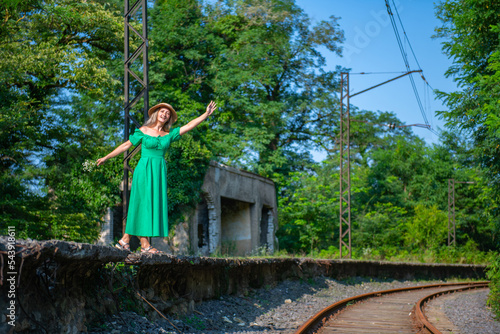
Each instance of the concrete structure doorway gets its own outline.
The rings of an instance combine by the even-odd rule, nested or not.
[[[221,197],[221,252],[224,254],[230,254],[240,256],[244,256],[252,251],[251,238],[251,212],[250,208],[252,204],[228,198]]]

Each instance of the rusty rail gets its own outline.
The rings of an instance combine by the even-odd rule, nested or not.
[[[452,293],[468,290],[482,288],[488,288],[488,282],[479,282],[475,284],[469,284],[469,285],[458,288],[451,289],[444,291],[437,292],[424,297],[417,302],[415,309],[417,321],[421,324],[423,328],[427,329],[431,334],[441,334],[441,332],[434,326],[430,323],[424,313],[423,309],[426,303],[431,300],[442,295]]]
[[[447,291],[469,289],[487,285],[490,282],[472,282],[468,283],[447,283],[418,286],[386,290],[368,293],[344,299],[329,306],[322,310],[312,317],[309,320],[296,330],[295,334],[314,333],[324,325],[330,317],[352,304],[372,298],[384,295],[406,292],[418,290],[451,286],[460,286],[459,288],[447,290],[444,292],[438,292],[437,295],[444,293]],[[424,302],[430,299],[423,298],[419,300]],[[424,316],[424,318],[428,325],[432,326]],[[432,298],[433,294],[427,297]],[[423,315],[421,308],[420,310],[421,314]]]

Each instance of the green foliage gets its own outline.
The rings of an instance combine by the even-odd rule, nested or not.
[[[438,263],[476,264],[488,264],[495,260],[499,252],[486,252],[480,251],[474,241],[471,240],[464,245],[460,245],[456,247],[451,247],[444,245],[431,249],[413,249],[405,248],[399,249],[392,247],[379,248],[368,254],[359,250],[355,251],[353,257],[359,259],[386,260],[390,261],[405,262]]]
[[[374,151],[371,156],[373,160],[368,177],[370,188],[367,196],[376,197],[378,201],[390,203],[403,207],[416,196],[415,191],[426,184],[418,180],[418,176],[427,176],[432,173],[429,167],[429,162],[428,151],[424,142],[419,138],[411,138],[400,136],[388,138],[384,146]]]
[[[421,140],[412,136],[404,137],[398,134],[381,138],[378,146],[366,151],[368,166],[360,159],[354,159],[351,174],[351,189],[352,241],[354,257],[372,259],[398,259],[402,260],[459,262],[488,261],[488,251],[498,250],[498,230],[494,219],[497,206],[493,192],[482,172],[475,167],[469,156],[469,146],[464,144],[461,138],[450,133],[443,133],[443,144],[428,146]],[[290,174],[290,178],[284,178],[279,199],[279,228],[277,232],[281,247],[293,252],[332,257],[338,252],[338,179],[338,157],[332,156],[320,165]],[[448,181],[451,177],[458,181],[474,181],[473,185],[456,183],[455,190],[455,201],[457,232],[457,248],[452,250],[447,247],[447,227]]]
[[[472,134],[474,139],[476,159],[490,172],[491,181],[496,183],[497,192],[499,188],[500,154],[500,119],[498,79],[500,75],[500,44],[498,20],[500,13],[500,5],[497,1],[481,0],[448,0],[440,3],[437,7],[437,17],[443,22],[443,26],[436,29],[436,36],[442,38],[443,50],[453,61],[454,65],[449,68],[445,75],[455,78],[459,85],[459,90],[451,93],[439,92],[441,97],[447,106],[449,110],[439,112],[449,125],[466,131]]]
[[[497,318],[500,318],[500,257],[496,257],[496,259],[492,262],[488,268],[487,276],[490,281],[489,288],[490,286],[490,291],[487,303],[492,309],[495,314],[496,314]]]
[[[111,285],[113,289],[112,293],[116,295],[121,311],[132,311],[143,315],[145,314],[144,303],[138,301],[138,297],[135,292],[135,282],[137,279],[137,267],[124,264],[125,263],[116,263],[108,266],[107,270],[110,270],[111,278]]]
[[[338,211],[338,181],[332,182],[331,173],[336,167],[333,163],[326,163],[309,171],[292,173],[283,183],[282,193],[279,197],[279,219],[280,227],[277,233],[281,247],[291,250],[311,251],[325,247],[334,239],[338,229],[338,217],[334,218],[332,214]]]
[[[215,55],[210,71],[213,78],[211,85],[215,95],[225,103],[220,111],[220,125],[214,133],[215,148],[225,152],[226,163],[247,167],[263,176],[272,177],[297,162],[295,153],[302,153],[307,144],[314,144],[313,128],[319,114],[330,116],[329,102],[338,85],[337,72],[323,72],[325,61],[318,50],[321,46],[340,55],[340,44],[344,38],[335,16],[312,26],[308,17],[292,0],[278,1],[248,0],[235,1],[226,0],[207,7],[208,20],[207,25],[220,40],[219,52]],[[216,138],[225,138],[220,143]]]
[[[328,249],[323,249],[319,252],[318,257],[321,258],[333,258],[331,259],[337,258],[341,255],[338,254],[340,253],[338,247],[333,246],[329,246]]]
[[[206,3],[196,0],[158,0],[149,10],[150,103],[169,102],[179,113],[178,127],[199,115],[211,99],[220,105],[216,114],[174,144],[167,155],[170,225],[185,219],[185,215],[199,200],[203,178],[210,158],[272,178],[278,187],[279,225],[277,232],[282,253],[295,253],[332,258],[338,257],[339,203],[338,92],[340,68],[326,72],[322,49],[340,55],[343,33],[335,16],[315,24],[293,0],[224,0]],[[17,228],[19,237],[43,239],[54,238],[90,242],[96,238],[103,210],[120,202],[120,184],[123,170],[121,156],[89,172],[81,164],[102,157],[122,142],[123,10],[122,1],[7,1],[0,5],[3,18],[0,29],[0,128],[9,130],[0,132],[0,220]],[[438,4],[438,15],[445,25],[436,34],[446,39],[444,49],[456,62],[447,74],[457,78],[461,91],[440,94],[450,110],[440,113],[448,123],[474,133],[472,141],[453,131],[441,133],[440,144],[430,145],[413,135],[409,127],[392,130],[375,124],[402,124],[393,113],[361,110],[351,106],[351,199],[353,254],[354,258],[454,262],[488,262],[499,249],[498,186],[500,172],[498,91],[500,56],[497,21],[499,5],[490,1],[450,0]],[[448,180],[452,178],[460,182],[471,181],[475,184],[456,184],[457,247],[446,247]],[[309,150],[322,149],[329,155],[322,163],[314,163]],[[142,111],[132,110],[136,119],[142,120]],[[221,254],[232,246],[224,243]]]
[[[444,244],[448,234],[448,228],[447,226],[448,218],[446,213],[438,209],[436,205],[430,207],[426,207],[422,205],[418,205],[414,208],[415,212],[414,217],[406,223],[405,242],[413,247],[423,249],[432,249]]]
[[[169,217],[170,229],[176,222],[185,221],[185,214],[197,204],[201,199],[201,195],[200,190],[203,184],[203,180],[208,167],[208,163],[212,153],[203,145],[198,141],[194,141],[192,134],[185,134],[180,142],[176,143],[170,148],[167,159],[167,164],[168,172],[167,179],[168,185]]]
[[[118,82],[110,76],[106,63],[114,53],[123,50],[121,43],[123,34],[121,13],[112,2],[97,1],[79,2],[64,0],[43,1],[29,1],[1,3],[0,12],[4,15],[0,29],[0,128],[4,129],[0,134],[0,219],[16,226],[21,236],[41,238],[66,238],[71,240],[90,241],[96,237],[98,213],[97,206],[102,213],[102,203],[113,194],[109,192],[99,199],[88,185],[96,186],[96,180],[74,179],[81,177],[77,171],[84,159],[79,153],[86,150],[82,133],[87,129],[93,129],[92,122],[70,122],[79,119],[79,113],[64,106],[71,95],[84,91],[88,96],[103,97],[104,92],[115,87]],[[88,191],[83,200],[97,201],[82,209],[81,196],[64,196],[82,189]],[[62,181],[66,190],[58,191],[59,182],[51,183],[51,179]],[[59,157],[65,162],[56,165],[54,157]]]
[[[371,254],[374,249],[385,249],[389,246],[401,248],[404,242],[403,238],[406,231],[406,227],[407,213],[405,209],[397,207],[390,203],[377,203],[373,211],[368,212],[364,215],[359,215],[357,221],[356,231],[354,235],[353,243],[358,247],[363,248],[367,254]]]
[[[201,331],[206,330],[207,326],[207,325],[204,320],[196,315],[192,315],[184,317],[184,322],[185,322],[197,330]]]

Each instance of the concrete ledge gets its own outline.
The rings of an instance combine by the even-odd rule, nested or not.
[[[375,261],[336,260],[321,260],[294,258],[288,259],[227,259],[190,257],[174,258],[167,256],[142,256],[137,274],[138,282],[141,289],[153,289],[155,295],[161,296],[165,299],[188,295],[190,299],[196,302],[226,294],[244,294],[248,288],[258,288],[288,279],[305,279],[318,276],[331,277],[335,279],[342,279],[359,276],[386,279],[390,278],[399,280],[430,279],[437,279],[444,280],[458,278],[485,279],[485,265],[431,264],[383,262]]]
[[[305,279],[317,276],[325,276],[340,279],[357,276],[399,279],[446,279],[459,278],[484,279],[486,266],[482,265],[430,264],[343,260],[320,260],[293,258],[289,259],[233,259],[198,257],[175,257],[167,255],[133,254],[111,247],[60,241],[36,241],[16,240],[15,271],[8,267],[10,258],[8,253],[9,239],[0,236],[0,253],[3,258],[3,283],[0,287],[0,333],[7,333],[13,329],[8,323],[8,306],[15,299],[16,333],[30,333],[42,329],[49,333],[76,333],[86,330],[85,324],[97,317],[118,312],[118,304],[112,283],[114,272],[104,265],[111,263],[124,263],[133,264],[136,271],[136,282],[129,282],[128,289],[138,291],[164,313],[184,313],[195,307],[193,303],[227,294],[244,294],[251,288],[259,288],[288,279]],[[14,286],[8,279],[12,278],[11,272],[16,272]],[[8,297],[10,290],[14,290],[15,298]],[[141,304],[141,300],[137,298],[136,303]]]
[[[31,262],[34,255],[38,262],[48,257],[52,258],[58,261],[89,261],[101,263],[115,262],[124,261],[127,257],[129,253],[121,250],[115,247],[105,246],[100,246],[91,244],[71,242],[56,240],[41,241],[31,240],[21,240],[17,239],[15,243],[17,252],[20,253],[22,258],[30,258]],[[0,236],[0,251],[7,251],[8,243],[7,237]]]

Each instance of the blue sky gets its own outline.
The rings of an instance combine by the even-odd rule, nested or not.
[[[352,73],[366,72],[405,72],[405,65],[387,11],[384,0],[296,0],[297,4],[308,14],[314,24],[333,15],[340,18],[339,23],[345,34],[343,57],[339,57],[325,49],[321,50],[327,61],[327,69],[332,70],[338,65],[350,68]],[[389,0],[392,6],[394,1],[411,45],[425,77],[432,88],[448,92],[455,90],[456,86],[452,78],[446,78],[444,73],[453,63],[442,52],[441,39],[432,39],[436,26],[441,26],[441,22],[436,18],[434,0]],[[425,123],[408,76],[397,80],[352,98],[350,103],[365,110],[393,111],[405,124]],[[446,109],[431,91],[418,74],[414,74],[414,80],[430,125],[435,129],[444,128],[444,122],[435,116],[435,111]],[[352,94],[400,75],[396,73],[387,74],[350,75],[350,90]],[[414,133],[425,139],[427,143],[437,143],[438,137],[429,130],[413,127]],[[408,44],[404,43],[412,71],[418,69]]]

